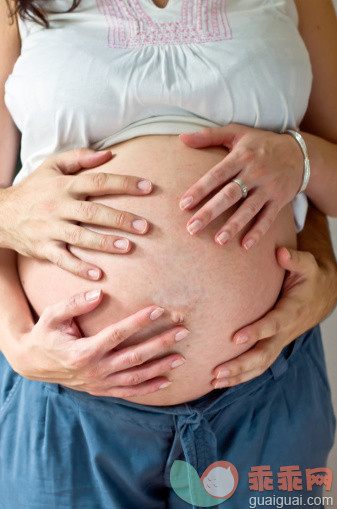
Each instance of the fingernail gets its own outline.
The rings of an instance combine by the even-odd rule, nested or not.
[[[155,320],[159,318],[164,312],[164,308],[158,307],[150,314],[150,319],[154,321]]]
[[[178,359],[172,362],[171,367],[174,368],[178,367],[184,364],[186,360],[187,359],[182,358],[180,359]]]
[[[239,334],[241,335],[237,335],[235,339],[235,343],[238,344],[242,344],[248,341],[248,336],[245,334]]]
[[[99,297],[101,293],[101,290],[93,290],[95,291],[86,292],[85,297],[86,300],[89,301],[93,301],[98,300]]]
[[[225,370],[220,370],[219,373],[218,373],[216,378],[222,378],[230,375],[230,371],[227,369],[223,369]]]
[[[229,385],[229,381],[227,380],[224,380],[216,382],[215,387],[217,389],[227,387]]]
[[[135,230],[141,233],[144,233],[146,230],[148,225],[147,221],[142,219],[143,220],[137,220],[133,221],[132,225]]]
[[[245,242],[244,247],[247,250],[254,246],[255,242],[253,239],[249,239],[249,240]]]
[[[89,269],[88,272],[89,277],[96,280],[99,279],[100,275],[100,272],[97,270],[93,269]]]
[[[148,180],[140,180],[137,185],[140,190],[148,192],[149,191],[152,189],[152,183]]]
[[[169,386],[172,382],[168,381],[166,382],[164,382],[161,386],[160,384],[159,389],[162,389]]]
[[[217,236],[216,240],[219,245],[223,245],[227,243],[229,241],[230,237],[228,233],[229,232],[223,232]]]
[[[202,227],[202,222],[199,220],[194,220],[187,228],[188,232],[192,235],[198,232]]]
[[[119,239],[114,242],[114,246],[119,249],[124,250],[128,249],[129,245],[129,241],[126,239]]]
[[[175,336],[175,340],[176,342],[180,341],[186,337],[190,334],[190,331],[186,329],[182,329],[184,330],[180,330]]]
[[[179,205],[182,210],[186,209],[189,206],[193,203],[193,197],[191,196],[187,196],[189,197],[186,197],[182,200],[181,200]]]

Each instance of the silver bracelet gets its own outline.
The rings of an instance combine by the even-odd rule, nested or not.
[[[284,131],[284,133],[288,133],[292,135],[296,140],[300,146],[301,149],[304,157],[304,168],[303,179],[301,187],[297,194],[303,192],[306,188],[308,184],[310,177],[310,164],[306,144],[302,136],[299,132],[294,130],[289,129]]]

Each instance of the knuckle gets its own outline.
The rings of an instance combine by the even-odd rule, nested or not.
[[[268,214],[264,219],[263,227],[263,231],[266,232],[271,226],[274,220],[274,217],[270,214]]]
[[[113,331],[112,330],[111,338],[114,344],[118,344],[124,341],[126,338],[124,331],[122,331],[119,327],[115,327]]]
[[[74,295],[73,294],[68,300],[66,304],[66,308],[68,311],[74,308],[78,302],[78,297]]]
[[[87,153],[87,149],[84,147],[79,147],[75,149],[73,149],[73,154],[75,158],[79,158],[83,156]]]
[[[223,190],[223,197],[230,202],[235,201],[237,198],[237,188],[238,186],[234,183],[227,185]]]
[[[206,127],[207,128],[203,128],[200,132],[202,134],[208,136],[212,135],[213,131],[212,132],[212,128]]]
[[[130,366],[139,365],[143,362],[141,354],[138,351],[134,350],[135,351],[130,351],[126,356],[125,358],[126,364]]]
[[[52,257],[52,260],[55,265],[60,268],[63,268],[64,264],[64,255],[61,253],[57,253],[56,255]]]
[[[214,213],[211,207],[204,207],[200,214],[200,218],[203,218],[203,222],[206,223],[208,223],[212,221],[215,217]]]
[[[96,214],[97,209],[95,205],[94,204],[90,202],[84,201],[85,202],[80,202],[79,207],[79,212],[82,217],[86,220],[90,220],[89,221],[93,220]]]
[[[128,176],[122,176],[120,182],[120,188],[122,192],[127,192],[134,188],[134,183],[132,178]]]
[[[74,369],[81,368],[85,366],[87,362],[87,356],[82,352],[74,351],[69,354],[67,361],[67,365],[70,369]]]
[[[107,251],[109,247],[109,244],[108,237],[104,235],[100,235],[98,241],[98,248],[102,251]]]
[[[137,374],[136,372],[131,374],[126,377],[126,384],[129,385],[137,385],[143,381],[143,377],[138,373]]]
[[[253,160],[255,156],[255,152],[253,149],[247,148],[241,153],[240,158],[241,163],[245,163],[245,164],[249,163]]]
[[[174,342],[174,336],[171,334],[166,334],[161,338],[160,343],[161,347],[164,349],[171,346],[172,342],[173,340]]]
[[[240,365],[233,366],[231,369],[232,374],[236,377],[238,377],[244,372],[244,368],[243,365],[239,364]]]
[[[99,172],[101,173],[96,173],[92,175],[92,182],[94,189],[98,191],[103,190],[106,185],[108,177],[106,173]]]
[[[123,211],[120,211],[116,213],[115,220],[115,226],[117,226],[117,228],[121,228],[126,225],[128,218],[128,217],[127,213]]]
[[[264,369],[267,365],[268,366],[269,359],[269,355],[268,354],[265,350],[261,350],[259,354],[258,362],[259,368],[260,368]]]
[[[48,200],[44,200],[40,203],[39,208],[39,210],[43,213],[50,213],[54,212],[59,208],[59,204],[57,200],[49,199]]]
[[[61,189],[66,188],[68,184],[70,181],[67,176],[61,175],[60,176],[56,176],[53,181],[53,186],[57,189]]]
[[[258,165],[256,166],[255,167],[253,173],[252,171],[252,176],[254,179],[255,180],[260,180],[267,172],[266,166]]]
[[[72,245],[76,245],[80,242],[81,238],[81,229],[79,228],[67,228],[65,232],[65,238],[67,243]]]
[[[48,323],[52,321],[54,313],[53,306],[47,306],[42,313],[40,319],[45,322]]]
[[[253,217],[257,214],[259,210],[259,206],[257,202],[249,202],[251,203],[247,204],[247,211],[249,215],[249,217]]]
[[[308,264],[312,266],[313,267],[315,267],[317,264],[315,256],[310,252],[306,252],[305,254],[307,259]]]
[[[240,223],[236,220],[233,220],[229,221],[226,227],[226,230],[229,234],[231,236],[235,235],[240,229]]]
[[[212,177],[216,182],[221,183],[223,178],[223,174],[222,167],[220,166],[216,166],[210,170],[210,174]]]
[[[272,328],[274,335],[278,333],[281,329],[281,324],[279,320],[279,319],[274,317],[272,323]]]

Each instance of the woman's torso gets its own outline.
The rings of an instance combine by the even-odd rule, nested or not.
[[[145,197],[117,196],[105,197],[99,201],[119,209],[131,211],[144,217],[151,223],[151,229],[145,236],[125,235],[135,243],[135,249],[128,255],[113,255],[72,248],[75,254],[100,266],[105,273],[103,282],[89,283],[63,271],[52,264],[19,256],[19,270],[22,283],[28,297],[39,315],[47,305],[61,300],[79,291],[100,287],[104,292],[104,300],[97,310],[78,320],[84,334],[94,334],[106,326],[150,304],[157,304],[165,308],[165,315],[158,323],[127,340],[124,345],[136,343],[173,326],[172,315],[178,312],[184,315],[184,324],[192,333],[187,339],[163,352],[181,352],[187,359],[184,365],[166,374],[173,383],[168,388],[148,395],[129,399],[139,403],[154,405],[170,405],[194,399],[212,390],[213,369],[219,364],[242,353],[248,347],[244,345],[236,346],[231,340],[232,334],[239,328],[263,315],[274,303],[279,293],[284,273],[275,261],[275,246],[282,244],[295,246],[295,233],[291,206],[286,207],[258,246],[247,252],[239,245],[240,235],[226,246],[220,247],[214,243],[214,235],[229,214],[224,214],[197,236],[191,237],[186,230],[186,223],[191,213],[181,211],[178,205],[180,197],[189,186],[227,154],[226,150],[219,147],[199,150],[186,147],[177,136],[148,136],[134,139],[112,148],[116,157],[101,167],[101,171],[135,175],[150,179],[154,185],[154,193]],[[94,227],[99,231],[108,231]]]
[[[177,307],[184,312],[186,325],[192,330],[191,337],[176,348],[187,356],[186,364],[169,375],[175,382],[162,392],[133,400],[150,404],[171,404],[195,398],[209,391],[212,368],[217,364],[240,353],[243,349],[234,346],[229,339],[234,330],[264,313],[276,300],[284,274],[276,264],[274,249],[277,243],[294,243],[294,230],[290,207],[284,210],[260,246],[247,253],[240,248],[237,239],[223,249],[213,243],[213,235],[222,222],[217,221],[198,237],[190,238],[184,227],[189,216],[178,209],[178,200],[188,187],[226,154],[224,148],[193,150],[186,147],[173,135],[234,122],[276,131],[299,125],[307,106],[312,80],[309,56],[297,29],[297,13],[293,0],[170,0],[165,9],[158,9],[151,0],[122,0],[118,2],[82,0],[79,8],[71,13],[50,14],[51,29],[47,30],[28,24],[27,34],[21,22],[22,52],[6,85],[6,104],[22,134],[22,170],[16,180],[30,174],[48,155],[80,146],[102,148],[118,143],[118,156],[106,166],[106,170],[151,178],[158,190],[152,196],[139,198],[120,197],[103,200],[148,218],[153,224],[153,230],[143,238],[137,237],[137,248],[133,254],[123,256],[88,253],[107,273],[103,288],[108,295],[98,310],[83,321],[83,329],[90,333],[154,301],[167,309],[166,319]],[[86,288],[87,284],[46,263],[19,259],[23,283],[37,310],[41,311],[46,304]],[[50,7],[60,11],[70,6],[69,0],[56,0]]]

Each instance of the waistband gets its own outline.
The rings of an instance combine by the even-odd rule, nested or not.
[[[86,405],[104,404],[113,409],[114,415],[118,418],[133,422],[134,426],[145,426],[158,432],[164,430],[175,431],[170,445],[170,449],[163,466],[163,477],[167,486],[170,486],[172,472],[180,465],[186,466],[186,463],[193,466],[200,476],[209,466],[218,460],[217,437],[210,423],[210,416],[222,410],[240,397],[246,397],[255,392],[269,380],[280,378],[287,370],[291,362],[295,360],[303,345],[308,344],[314,335],[320,335],[319,327],[317,326],[300,336],[285,347],[271,366],[261,375],[249,381],[236,386],[219,390],[214,390],[203,396],[189,402],[171,406],[152,406],[135,403],[112,397],[97,397],[68,388],[64,389],[73,393],[72,397],[85,400]],[[188,489],[192,509],[198,509],[198,495],[193,484],[188,481]],[[185,462],[177,461],[183,455]]]

